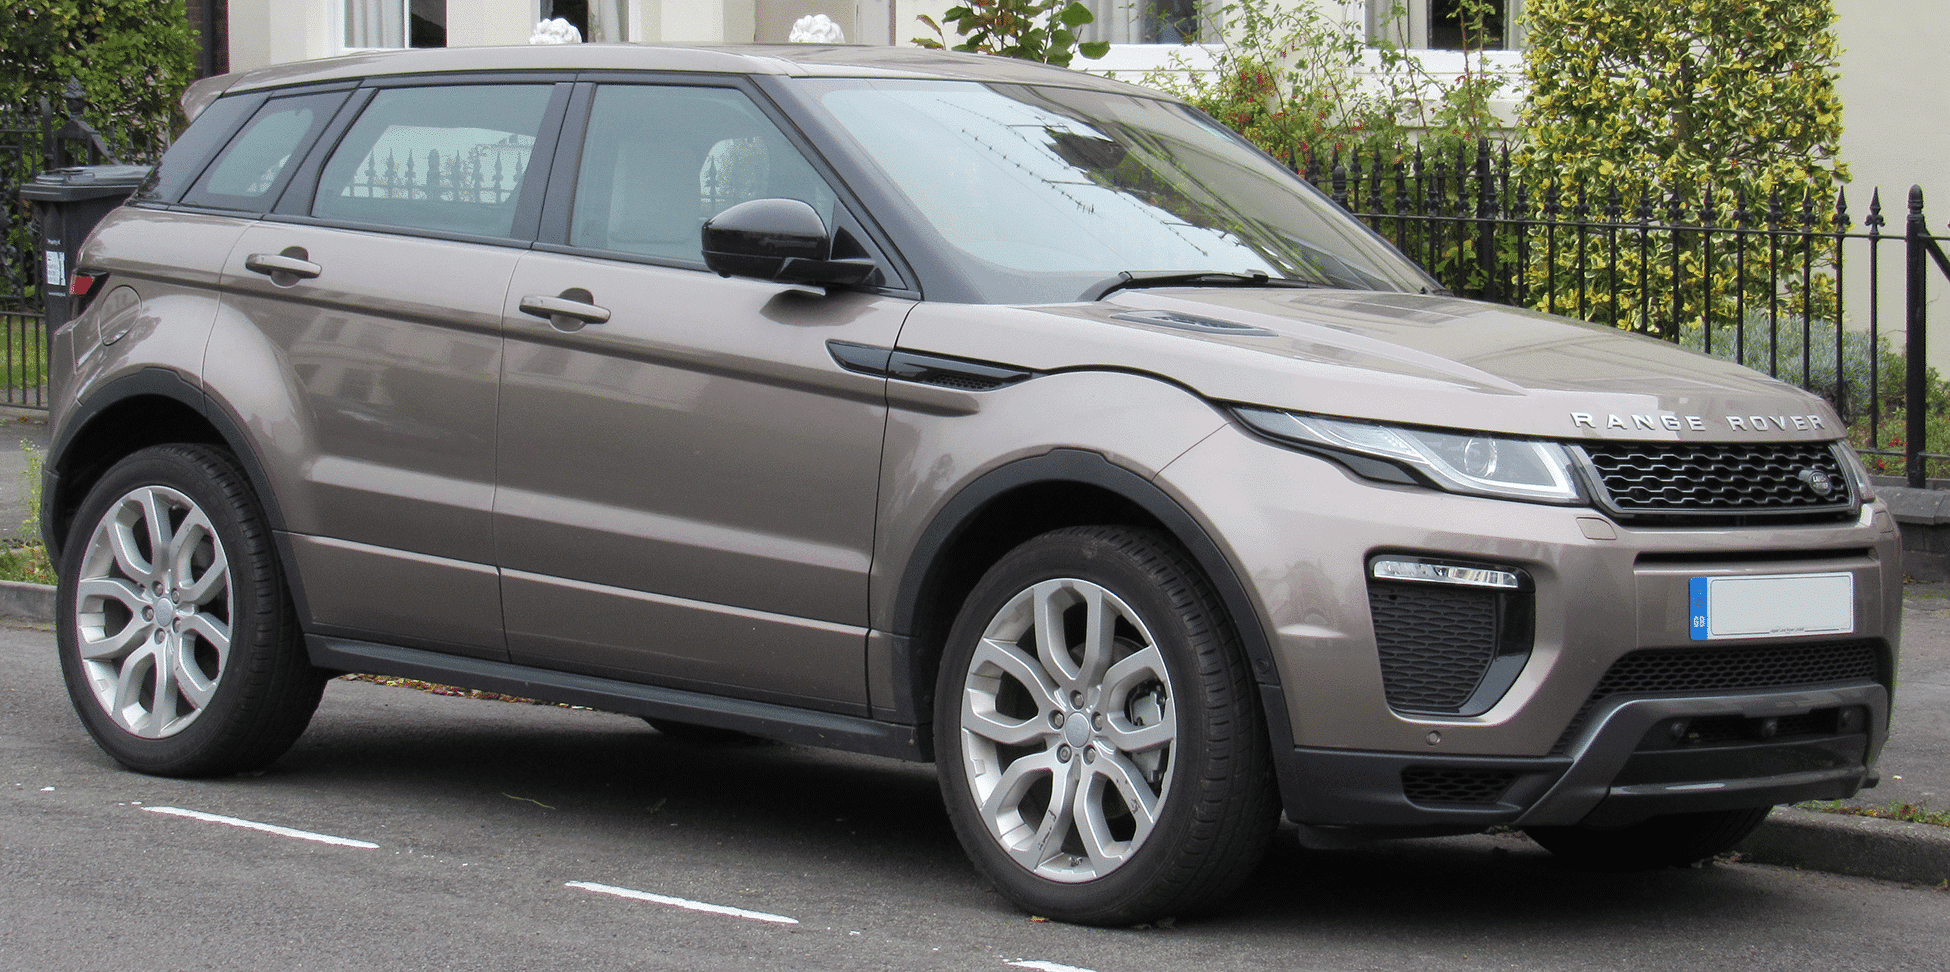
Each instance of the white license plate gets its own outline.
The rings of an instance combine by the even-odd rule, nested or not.
[[[1847,572],[1711,577],[1695,577],[1690,580],[1690,626],[1692,640],[1707,640],[1845,634],[1854,632],[1854,574]]]

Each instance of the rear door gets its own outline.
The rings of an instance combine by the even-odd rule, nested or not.
[[[491,522],[503,297],[538,218],[541,175],[530,170],[539,141],[551,146],[569,90],[544,79],[478,79],[475,83],[411,84],[362,90],[318,152],[325,160],[294,184],[271,216],[246,231],[223,271],[231,317],[213,342],[208,370],[218,376],[237,349],[266,346],[282,363],[283,389],[237,384],[255,397],[239,409],[256,415],[263,447],[282,453],[266,463],[285,509],[311,632],[381,640],[479,657],[505,658]],[[295,403],[288,415],[266,410],[270,401]]]
[[[566,135],[540,244],[519,262],[503,309],[507,340],[498,438],[495,528],[510,652],[516,662],[837,711],[864,713],[868,572],[885,410],[883,379],[842,369],[828,347],[833,342],[892,347],[911,300],[850,292],[823,296],[755,280],[721,278],[703,267],[699,231],[704,219],[742,200],[769,197],[802,198],[857,245],[863,235],[819,170],[762,104],[738,86],[699,84],[602,84],[577,96],[590,102],[585,137]],[[583,317],[549,314],[547,301],[568,301]]]

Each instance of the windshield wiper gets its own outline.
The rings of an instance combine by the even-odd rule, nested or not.
[[[1119,290],[1128,289],[1187,285],[1198,286],[1267,286],[1297,288],[1307,288],[1321,286],[1314,283],[1289,278],[1275,277],[1260,271],[1235,272],[1207,271],[1165,273],[1135,273],[1124,271],[1087,287],[1079,299],[1084,302],[1093,302]]]

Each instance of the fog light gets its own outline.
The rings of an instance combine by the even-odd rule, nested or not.
[[[1520,577],[1514,572],[1481,567],[1469,567],[1430,563],[1413,560],[1383,558],[1372,561],[1371,577],[1386,580],[1428,582],[1463,586],[1515,590],[1521,587]]]

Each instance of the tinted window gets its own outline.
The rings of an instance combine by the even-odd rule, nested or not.
[[[488,85],[389,89],[378,92],[333,153],[323,171],[311,214],[322,218],[469,235],[504,236],[510,234],[525,175],[553,87],[538,85]]]
[[[230,142],[184,201],[194,205],[262,212],[268,209],[287,180],[294,156],[308,144],[345,96],[340,92],[272,99],[265,104]]]
[[[779,197],[801,199],[812,205],[831,231],[835,196],[802,155],[744,94],[732,89],[617,85],[598,90],[580,167],[570,233],[571,245],[693,263],[702,263],[700,228],[706,220],[732,205],[753,199]]]

